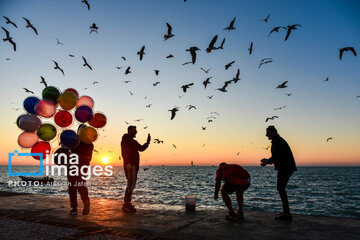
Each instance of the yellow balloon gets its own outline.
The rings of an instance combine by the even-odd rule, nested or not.
[[[77,102],[77,98],[75,94],[71,92],[65,92],[61,94],[58,100],[60,106],[65,110],[70,110],[75,107]]]
[[[90,143],[95,141],[97,139],[98,135],[97,130],[92,127],[85,127],[80,130],[79,137],[80,141],[90,144]]]

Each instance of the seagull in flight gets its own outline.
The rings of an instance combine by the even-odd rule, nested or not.
[[[193,62],[191,61],[187,62],[186,62],[182,64],[184,66]]]
[[[268,16],[264,19],[259,20],[259,21],[263,21],[267,23],[270,16],[270,14],[268,14]]]
[[[55,65],[54,69],[57,69],[61,71],[62,73],[64,77],[65,75],[63,69],[61,69],[56,61],[52,60],[53,61]]]
[[[266,122],[269,120],[274,120],[274,119],[279,117],[277,116],[273,116],[271,117],[267,117],[265,121]]]
[[[168,28],[167,32],[168,33],[164,35],[164,41],[176,35],[172,34],[172,28],[170,24],[166,22],[167,28]]]
[[[145,46],[142,46],[141,50],[137,52],[137,56],[138,54],[140,58],[140,62],[143,58],[144,53],[145,55],[144,49],[145,51]]]
[[[191,86],[195,84],[194,83],[191,83],[187,84],[180,87],[182,88],[184,93],[186,93],[187,89]]]
[[[14,52],[15,50],[16,52],[16,43],[12,40],[12,36],[11,38],[10,35],[8,31],[3,27],[0,27],[5,31],[6,35],[6,38],[3,38],[4,43],[5,41],[9,41],[10,44],[12,44]]]
[[[290,96],[293,94],[291,93],[285,93],[285,95]]]
[[[206,96],[210,99],[214,98],[213,97],[213,95],[209,96]]]
[[[154,87],[158,85],[160,82],[157,82],[153,83],[153,85]]]
[[[88,1],[86,0],[81,0],[82,4],[83,3],[87,6],[88,10],[90,10],[90,6]]]
[[[176,149],[177,148],[175,144],[172,144],[172,146]]]
[[[45,88],[48,87],[47,83],[44,78],[45,77],[40,76],[41,78],[41,82],[39,83],[44,84]]]
[[[235,83],[236,83],[241,79],[239,77],[240,71],[239,67],[236,74],[236,76],[231,80]]]
[[[163,140],[159,140],[157,137],[155,140],[154,138],[154,143],[158,143],[157,144],[163,143]]]
[[[175,57],[171,54],[170,53],[167,57],[166,55],[166,58],[171,58]]]
[[[154,70],[154,71],[156,75],[157,77],[160,71],[158,70]]]
[[[76,57],[72,54],[67,55],[70,57]]]
[[[130,70],[131,67],[130,66],[126,69],[125,74],[126,75],[132,72]]]
[[[203,83],[204,87],[205,90],[207,86],[207,85],[212,83],[210,81],[210,79],[213,77],[211,77],[207,78]]]
[[[282,83],[275,88],[285,88],[289,86],[286,86],[286,85],[288,81],[286,81]]]
[[[290,34],[292,30],[296,30],[297,28],[296,29],[297,26],[301,27],[301,25],[299,24],[295,24],[293,25],[288,25],[287,28],[287,33],[285,38],[285,42],[287,40],[290,35]]]
[[[276,26],[278,27],[274,27],[270,32],[267,37],[268,37],[272,34],[271,33],[275,32],[279,33],[279,29],[285,29],[287,28],[280,26]]]
[[[190,110],[194,108],[194,109],[198,109],[194,106],[192,105],[187,105],[186,108],[188,107],[188,110]]]
[[[57,44],[60,45],[65,45],[61,42],[59,42],[61,41],[57,38],[56,37]]]
[[[175,116],[177,111],[179,111],[178,107],[173,107],[175,108],[169,110],[167,111],[171,111],[171,119],[169,120],[173,120]]]
[[[129,92],[132,97],[135,93],[132,93],[131,91],[127,91]]]
[[[192,59],[192,64],[194,64],[196,60],[196,51],[201,50],[197,47],[196,46],[192,47],[188,48],[190,49],[186,49],[186,51],[189,51],[191,55]]]
[[[252,40],[250,46],[248,50],[249,50],[249,55],[251,55],[253,50],[253,43]]]
[[[11,24],[15,27],[17,28],[17,25],[8,18],[9,17],[3,16],[4,19],[5,17],[6,22],[4,23],[9,24]]]
[[[231,62],[225,65],[225,70],[229,69],[232,65],[232,64],[236,62],[234,61]]]
[[[89,27],[90,29],[90,35],[93,31],[94,32],[98,33],[98,31],[97,31],[99,27],[95,24],[97,23],[91,23],[93,24]]]
[[[82,56],[82,58],[84,62],[83,66],[85,67],[86,65],[91,71],[92,69],[92,67],[88,64],[86,59]]]
[[[327,137],[327,142],[329,142],[329,140],[333,140],[335,138],[330,137],[328,139]]]
[[[225,82],[224,86],[221,88],[215,89],[220,91],[223,92],[227,92],[227,90],[226,89],[229,83],[227,82]]]
[[[322,82],[326,82],[329,81],[329,77],[327,76],[325,80]]]
[[[273,109],[275,110],[280,110],[286,107],[286,105],[276,108]]]
[[[28,92],[34,94],[34,92],[26,88],[22,88],[26,91],[24,92]]]
[[[341,61],[343,53],[345,51],[350,51],[355,55],[353,56],[357,56],[355,49],[352,47],[343,47],[345,48],[341,48],[339,51],[339,58]]]
[[[216,47],[216,51],[218,49],[223,49],[224,44],[226,39],[224,38],[219,47]]]
[[[209,53],[213,50],[217,50],[216,49],[214,46],[215,42],[216,43],[218,36],[219,35],[215,35],[211,41],[207,49],[206,48],[207,53]]]
[[[93,84],[94,85],[99,83],[100,82],[94,81]]]
[[[229,26],[226,27],[222,30],[226,30],[230,31],[235,29],[237,29],[233,26],[236,19],[236,15],[230,23]]]
[[[121,58],[125,61],[126,61],[126,59],[123,55]]]
[[[36,35],[38,35],[37,29],[31,24],[30,20],[26,19],[28,18],[23,17],[23,18],[27,23],[26,28],[30,28],[28,27],[32,28]]]
[[[204,71],[206,74],[210,72],[209,71],[212,69],[210,68],[207,70],[203,69],[205,68],[200,67],[200,69]]]

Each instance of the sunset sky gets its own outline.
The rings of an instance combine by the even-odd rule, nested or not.
[[[107,126],[98,130],[99,138],[94,144],[98,153],[93,155],[92,164],[100,164],[103,157],[108,157],[111,165],[123,165],[119,159],[121,138],[128,126],[125,121],[138,127],[137,141],[145,143],[147,134],[164,141],[162,145],[151,142],[149,149],[141,155],[141,165],[190,165],[191,160],[196,165],[215,165],[223,161],[245,165],[258,165],[261,158],[270,157],[270,142],[265,135],[267,125],[274,125],[292,148],[297,165],[360,165],[360,81],[360,58],[347,51],[339,61],[339,48],[352,46],[360,55],[360,2],[355,0],[321,1],[231,1],[169,0],[101,1],[90,0],[90,12],[82,1],[0,0],[0,25],[9,31],[17,45],[16,53],[8,42],[0,41],[0,99],[1,103],[0,134],[0,164],[7,164],[8,151],[30,152],[30,149],[21,149],[17,142],[18,135],[22,132],[14,123],[19,115],[24,114],[23,100],[32,94],[25,93],[23,87],[34,91],[36,96],[41,97],[42,87],[40,76],[44,77],[48,84],[63,90],[70,87],[77,89],[80,94],[91,96],[95,101],[94,111],[104,113],[108,118]],[[286,30],[282,29],[267,36],[273,27],[301,24],[285,42]],[[217,46],[226,38],[224,48],[207,54],[206,49],[214,35],[218,35]],[[228,86],[226,94],[217,90],[234,77],[239,67],[241,80]],[[192,46],[198,47],[196,64],[181,65],[191,60],[190,54],[184,50]],[[174,37],[164,41],[163,36],[167,32],[166,21],[172,25]],[[38,36],[28,27],[22,17],[28,18],[38,30]],[[224,29],[236,15],[235,30],[229,32]],[[26,165],[38,164],[37,160],[27,159],[15,163]],[[146,54],[141,62],[137,53],[144,44]],[[259,69],[259,61],[264,58],[272,58],[273,62],[263,65]],[[176,117],[171,121],[169,109],[179,107]],[[19,28],[6,24],[3,15],[11,19]],[[98,24],[98,33],[90,33],[89,25]],[[93,70],[83,67],[82,55],[86,58]],[[65,77],[54,66],[53,59],[64,69]],[[190,83],[194,83],[186,93],[182,92],[181,86]],[[212,77],[206,91],[202,83],[207,77]],[[286,89],[275,89],[283,81],[288,81]],[[58,148],[58,138],[51,141],[53,149]],[[265,119],[275,115],[280,117],[265,123]],[[228,70],[223,67],[231,61],[236,61]],[[249,56],[248,49],[253,41],[253,53]],[[125,69],[130,65],[132,73],[125,75]],[[209,123],[207,118],[212,115],[218,118]],[[187,110],[186,106],[192,104],[198,109]],[[5,32],[0,28],[0,37],[5,39]],[[199,68],[212,69],[206,74]],[[160,70],[159,77],[154,74],[155,68]],[[78,123],[74,123],[71,128],[76,130]],[[269,14],[268,22],[261,21]],[[57,37],[64,45],[57,44]],[[280,110],[273,110],[282,106],[287,106]],[[171,53],[175,58],[166,58]],[[52,122],[50,118],[41,122]],[[159,80],[157,87],[152,85]],[[100,83],[93,85],[94,80]],[[217,112],[219,116],[210,113]]]

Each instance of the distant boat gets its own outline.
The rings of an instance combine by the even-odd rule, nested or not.
[[[49,178],[48,176],[41,178],[30,177],[20,176],[21,180],[27,182],[31,182],[35,183],[33,182],[43,183],[47,184],[48,183],[52,184],[54,181],[54,179],[53,178]]]
[[[143,168],[144,171],[146,171],[150,168]]]
[[[192,160],[191,162],[191,166],[194,167],[194,164]]]

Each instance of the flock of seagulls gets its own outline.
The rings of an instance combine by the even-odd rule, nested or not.
[[[291,24],[293,25],[281,26],[277,26],[272,28],[267,37],[274,33],[279,33],[280,30],[286,30],[285,41],[288,40],[292,32],[302,26],[299,24]],[[211,53],[212,51],[224,49],[224,45],[226,40],[224,37],[220,45],[215,45],[218,39],[218,35],[215,35],[210,42],[205,50],[207,53]],[[240,80],[240,69],[237,67],[237,71],[233,79],[224,82],[224,86],[214,89],[224,93],[227,92],[227,88],[232,84],[236,84]],[[192,46],[185,50],[185,51],[190,53],[191,60],[181,65],[196,64],[197,52],[202,50],[196,46]],[[12,46],[13,50],[16,51],[16,44],[6,28],[2,26],[2,28],[5,34],[4,42],[9,42]],[[176,36],[173,33],[173,29],[170,23],[166,22],[167,30],[163,37],[164,42]],[[352,47],[346,47],[339,49],[339,59],[342,60],[344,52],[350,52],[355,56],[357,56],[355,49]],[[235,25],[236,15],[223,30],[230,32],[236,29]],[[31,28],[35,34],[38,35],[38,31],[28,18],[22,17],[26,23],[25,28]],[[259,63],[259,69],[264,65],[273,62],[273,58],[263,58]],[[173,120],[179,110],[179,107],[174,107],[170,110],[170,120]],[[186,95],[187,91],[196,83],[192,82],[181,86],[182,90]],[[144,44],[137,53],[141,62],[143,59],[145,54],[145,46]],[[17,24],[4,15],[5,23],[13,27],[18,28]],[[89,26],[90,30],[90,34],[94,32],[98,33],[99,28],[96,23],[93,23]],[[212,77],[210,76],[205,79],[202,83],[205,90],[211,82]],[[86,67],[92,71],[93,69],[84,56],[82,56],[83,66]],[[54,69],[60,71],[64,77],[65,73],[64,71],[55,60],[52,60],[55,65]],[[208,123],[212,122],[217,118],[213,115],[220,115],[214,111],[207,119]],[[255,47],[252,40],[248,49],[249,55],[252,55]],[[285,81],[276,87],[276,89],[283,89],[288,87],[287,85],[288,81]],[[234,60],[225,65],[225,70],[230,69],[236,61]],[[87,8],[90,12],[90,3],[86,0],[80,0]],[[265,122],[279,118],[279,116],[275,115],[274,116],[266,118]],[[128,66],[123,74],[127,75],[131,73],[131,66]],[[41,79],[40,83],[46,87],[48,86],[44,78],[40,75]],[[270,13],[264,19],[258,20],[268,24]],[[211,68],[206,69],[202,67],[199,68],[206,74],[209,74]],[[192,105],[187,105],[185,108],[189,110],[193,109],[196,110],[196,106]],[[162,140],[154,139],[154,143],[160,144],[165,142]],[[26,88],[23,88],[26,93],[34,94],[34,92]],[[160,70],[156,69],[154,70],[155,76],[159,76]],[[57,37],[56,40],[56,44],[60,45],[64,45]],[[167,60],[174,57],[171,53],[166,56]],[[284,109],[286,105],[273,109],[278,110]],[[153,83],[154,87],[161,83],[157,81]],[[123,68],[122,66],[116,66],[115,68],[119,70]],[[153,104],[147,104],[145,108],[150,108]],[[327,142],[334,139],[333,137],[327,138]],[[214,95],[209,95],[207,99],[212,99]],[[202,126],[201,129],[206,131],[206,127]],[[293,93],[285,93],[285,95],[289,96]],[[329,81],[329,77],[326,77],[325,82]],[[73,54],[69,54],[69,57],[75,57]],[[126,61],[125,56],[122,56],[123,61]],[[97,84],[100,82],[94,81],[93,85]],[[177,148],[175,144],[171,144],[175,149]],[[130,91],[129,91],[130,95],[136,94]],[[124,81],[124,83],[128,83],[132,81]],[[144,119],[133,120],[136,121],[140,121]],[[269,146],[263,149],[268,150]],[[360,98],[359,94],[356,98]],[[239,155],[240,151],[236,154]],[[130,124],[127,121],[126,124]],[[178,97],[181,98],[183,95]]]

